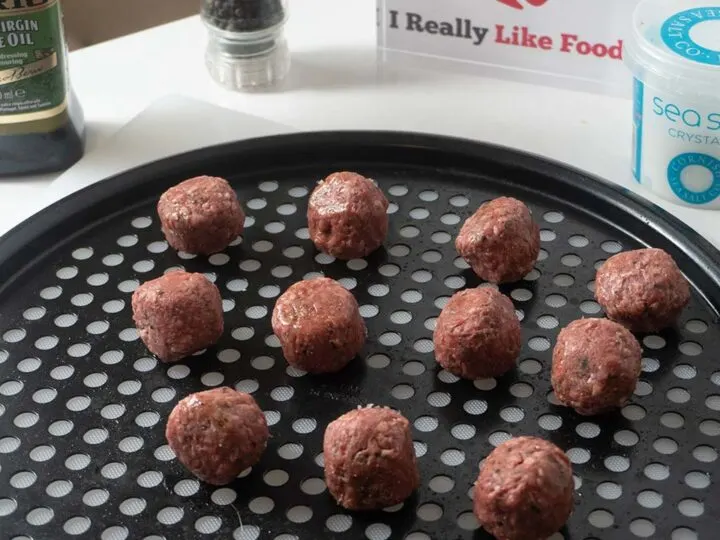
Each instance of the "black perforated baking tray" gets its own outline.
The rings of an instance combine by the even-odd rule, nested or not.
[[[189,153],[122,174],[67,198],[20,225],[0,240],[0,537],[39,540],[77,537],[107,540],[202,538],[301,540],[330,538],[487,539],[472,516],[470,490],[481,460],[500,442],[520,434],[539,435],[560,445],[573,461],[577,493],[575,510],[565,529],[552,538],[571,540],[649,538],[679,540],[716,538],[720,511],[718,445],[720,438],[720,328],[720,256],[708,243],[670,215],[636,196],[572,169],[507,149],[462,140],[403,133],[344,132],[289,135],[245,141]],[[661,247],[671,253],[693,285],[692,301],[675,329],[640,337],[644,346],[643,372],[631,403],[616,413],[587,418],[555,404],[549,380],[552,347],[559,329],[576,318],[603,316],[592,295],[596,267],[613,253],[643,246]],[[456,290],[481,284],[455,252],[453,242],[462,222],[484,201],[503,194],[526,200],[542,228],[542,250],[535,269],[520,282],[500,288],[514,300],[525,340],[516,370],[498,379],[463,382],[436,366],[432,351],[432,331],[441,307]],[[367,514],[345,512],[334,504],[322,481],[322,436],[327,422],[350,409],[368,403],[389,405],[402,411],[411,421],[422,481],[418,494],[399,507]],[[165,419],[176,402],[188,393],[223,384],[252,393],[265,411],[273,434],[262,462],[226,488],[213,488],[196,481],[175,459],[164,438]],[[321,273],[339,280],[357,296],[370,333],[362,355],[338,375],[315,377],[287,368],[269,322],[276,297],[295,281]],[[223,294],[227,330],[217,346],[177,364],[164,365],[149,355],[133,327],[129,299],[136,285],[175,267],[207,273]],[[342,262],[317,252],[308,238],[305,213],[308,193],[321,177],[344,168],[376,179],[390,200],[391,226],[385,248],[362,260]],[[181,257],[166,245],[155,214],[156,199],[171,185],[200,173],[228,177],[249,215],[243,237],[222,253],[207,257]]]

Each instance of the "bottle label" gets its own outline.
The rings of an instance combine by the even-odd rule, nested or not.
[[[55,116],[67,107],[67,90],[66,53],[59,0],[0,0],[0,124],[23,122]]]

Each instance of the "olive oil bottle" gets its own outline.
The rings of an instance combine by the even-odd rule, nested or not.
[[[80,159],[84,151],[84,122],[82,110],[71,88],[67,63],[68,52],[63,29],[60,0],[0,0],[0,176],[15,176],[64,170]]]

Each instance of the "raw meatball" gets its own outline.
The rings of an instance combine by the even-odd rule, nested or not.
[[[325,432],[323,445],[326,483],[329,491],[341,507],[351,510],[371,510],[389,507],[404,502],[420,484],[409,421],[404,416],[390,409],[370,407],[350,411],[329,424]]]
[[[194,254],[212,254],[224,250],[244,229],[245,214],[234,191],[227,181],[221,178],[206,176],[200,176],[182,182],[166,191],[160,198],[157,208],[163,232],[169,244],[176,250]]]
[[[492,287],[481,287],[462,291],[453,295],[441,312],[437,320],[433,338],[436,358],[439,364],[449,372],[466,379],[486,378],[499,376],[512,369],[521,349],[521,327],[510,299]]]
[[[215,344],[222,335],[224,327],[222,301],[219,290],[203,274],[174,271],[140,285],[134,292],[132,298],[133,318],[142,340],[150,351],[161,360],[167,362],[174,362]]]
[[[617,254],[609,258],[597,272],[595,285],[597,301],[604,309],[608,317],[636,332],[654,332],[673,325],[680,314],[689,302],[690,296],[689,284],[670,255],[661,249],[641,249]]]
[[[318,249],[339,259],[346,260],[365,257],[380,247],[386,238],[388,227],[388,218],[387,214],[388,202],[380,188],[371,180],[353,172],[338,172],[330,175],[319,183],[310,196],[307,216],[310,237]]]
[[[265,416],[251,395],[223,387],[189,395],[178,403],[171,412],[166,427],[166,437],[169,445],[181,463],[193,474],[203,481],[213,485],[224,485],[235,479],[241,472],[259,461],[266,447],[269,435]]]
[[[534,437],[520,437],[511,439],[494,449],[484,462],[474,488],[474,513],[486,531],[501,540],[544,540],[559,530],[566,522],[572,512],[574,484],[570,462],[562,450],[550,442]]]
[[[360,314],[358,304],[354,296],[335,280],[328,278],[316,278],[296,283],[290,287],[277,300],[272,316],[272,327],[281,344],[284,356],[291,366],[314,374],[337,372],[347,365],[361,350],[365,342],[367,333],[365,324]]]
[[[623,406],[633,394],[641,371],[642,353],[641,346],[629,330],[617,323],[606,319],[581,319],[571,323],[560,332],[553,352],[552,371],[552,385],[557,399],[565,405],[574,408],[580,415],[591,415],[606,412]]]
[[[538,226],[533,220],[528,207],[522,202],[513,198],[501,197],[485,203],[469,218],[465,222],[455,242],[457,251],[467,262],[480,278],[493,283],[517,282],[532,270],[539,254],[540,239]]]

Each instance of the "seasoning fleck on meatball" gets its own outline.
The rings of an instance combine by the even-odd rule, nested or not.
[[[387,408],[367,407],[350,411],[329,424],[325,432],[323,445],[326,483],[329,491],[339,505],[349,510],[374,510],[396,505],[408,498],[419,485],[419,478],[409,421],[399,413]]]
[[[433,338],[436,358],[439,364],[449,372],[466,379],[497,377],[512,369],[520,352],[522,343],[521,328],[511,300],[492,287],[471,288],[454,294],[442,310],[437,320]]]
[[[166,191],[160,198],[157,208],[163,232],[169,244],[176,250],[194,254],[212,254],[223,250],[237,237],[243,232],[245,215],[234,191],[227,181],[221,178],[206,176],[200,176],[182,182]]]
[[[636,332],[653,332],[674,325],[681,312],[689,302],[690,294],[689,284],[672,258],[668,253],[660,249],[649,248],[620,253],[609,258],[597,272],[595,286],[596,299],[605,311],[608,317]]]
[[[222,335],[224,327],[222,301],[219,290],[203,274],[174,271],[140,285],[132,295],[133,318],[142,340],[150,351],[164,362],[174,362],[215,344]]]
[[[642,349],[635,337],[622,325],[607,319],[581,319],[571,323],[560,332],[553,352],[552,371],[552,385],[557,399],[565,405],[574,408],[579,414],[586,415],[600,414],[623,406],[633,394],[641,371]]]
[[[315,374],[337,372],[347,365],[361,350],[365,342],[367,333],[365,324],[360,314],[358,304],[354,296],[335,280],[328,278],[316,278],[298,282],[291,286],[277,300],[272,316],[272,327],[281,344],[284,356],[290,365],[302,370]]]
[[[474,513],[485,530],[500,540],[544,540],[562,528],[572,512],[574,484],[570,462],[562,450],[550,442],[534,437],[519,437],[511,439],[494,449],[484,462],[474,488]]]
[[[338,172],[330,175],[319,183],[310,196],[307,216],[310,237],[317,249],[342,260],[346,260],[365,257],[383,245],[388,230],[387,199],[374,181],[353,172]]]
[[[501,197],[485,203],[464,223],[455,243],[458,252],[480,278],[490,282],[499,283],[513,282],[521,279],[532,270],[539,254],[540,244],[539,229],[526,205],[517,199],[506,197]]]
[[[244,470],[256,464],[265,450],[269,436],[266,418],[251,395],[225,387],[190,394],[178,403],[171,412],[166,427],[166,437],[169,445],[179,460],[190,472],[203,481],[213,485],[223,485],[232,481]]]

